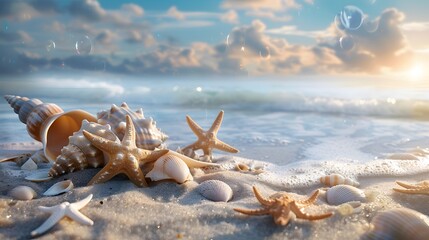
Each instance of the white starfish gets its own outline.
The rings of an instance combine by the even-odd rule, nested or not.
[[[93,196],[91,193],[88,197],[79,201],[74,203],[64,202],[58,205],[50,207],[40,206],[39,205],[39,209],[44,212],[50,213],[51,215],[43,224],[33,231],[31,232],[31,236],[34,237],[38,235],[42,234],[47,231],[60,221],[60,220],[66,216],[82,224],[89,225],[93,225],[93,221],[78,211],[89,203]]]

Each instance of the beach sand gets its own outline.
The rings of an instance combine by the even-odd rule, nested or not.
[[[389,177],[385,176],[357,178],[361,187],[367,194],[367,201],[352,214],[344,216],[337,211],[335,206],[328,205],[321,194],[316,204],[304,210],[309,213],[319,214],[331,211],[336,212],[332,217],[316,221],[298,220],[291,221],[287,226],[276,225],[271,216],[248,216],[234,211],[233,208],[257,209],[261,206],[253,195],[252,186],[256,186],[265,197],[280,191],[290,192],[298,199],[306,198],[316,189],[323,187],[317,180],[321,175],[314,173],[314,181],[302,186],[287,183],[291,179],[282,179],[282,175],[276,172],[277,165],[255,161],[259,164],[265,164],[265,172],[258,175],[234,171],[235,164],[241,162],[247,163],[252,160],[229,155],[215,155],[215,159],[222,167],[218,169],[200,170],[193,170],[194,180],[181,184],[169,181],[151,182],[147,188],[138,188],[124,176],[118,176],[108,182],[86,187],[87,183],[100,169],[89,169],[63,175],[47,182],[35,183],[23,179],[32,171],[24,171],[13,162],[0,162],[0,239],[29,239],[31,232],[43,223],[50,216],[38,210],[38,206],[53,206],[65,201],[74,202],[93,194],[93,199],[80,211],[94,221],[94,226],[86,226],[65,218],[45,234],[41,235],[39,239],[224,239],[357,239],[368,230],[370,222],[377,212],[398,207],[407,207],[429,215],[429,202],[426,195],[408,195],[394,192],[391,188],[396,187],[395,180],[414,182],[427,179],[429,170],[413,176]],[[215,179],[223,181],[232,187],[234,195],[230,202],[213,202],[206,199],[196,190],[198,184],[209,179]],[[62,195],[47,198],[41,194],[54,183],[70,178],[75,186],[74,190]],[[9,190],[18,185],[25,185],[34,188],[38,195],[35,199],[27,201],[12,200],[8,195]],[[35,143],[1,145],[0,156],[4,157],[37,149],[41,146]],[[49,168],[49,164],[39,164],[39,169]]]

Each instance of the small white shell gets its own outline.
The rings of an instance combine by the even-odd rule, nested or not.
[[[365,202],[366,200],[365,192],[355,187],[348,185],[336,185],[336,186],[329,188],[326,192],[326,197],[328,204],[334,205],[338,205],[349,202],[354,201],[356,201]]]
[[[379,213],[372,219],[371,226],[371,230],[360,237],[362,240],[377,239],[405,239],[424,240],[428,239],[429,233],[429,218],[425,215],[413,210],[405,208],[398,208],[389,210]]]
[[[221,201],[226,202],[228,202],[233,196],[233,192],[230,186],[224,182],[223,182],[219,180],[207,180],[203,182],[197,187],[198,192],[204,197],[209,200],[217,202]]]
[[[171,153],[167,153],[159,158],[154,164],[153,169],[145,176],[149,178],[153,181],[156,181],[168,179],[172,179],[179,183],[183,183],[189,180],[194,180],[187,165],[181,158]]]
[[[10,191],[9,194],[13,199],[20,200],[30,200],[36,197],[37,195],[37,194],[31,187],[25,186],[17,186]]]
[[[38,167],[36,163],[35,163],[31,158],[27,160],[21,167],[22,170],[36,170]]]
[[[330,187],[342,184],[347,185],[355,186],[355,187],[359,186],[359,183],[349,178],[347,178],[339,174],[329,174],[331,175],[324,176],[319,179],[321,183]]]
[[[43,195],[48,196],[53,196],[68,192],[74,188],[74,186],[71,180],[66,180],[57,183],[52,186],[46,191],[43,194]]]
[[[52,179],[53,178],[48,175],[49,170],[48,169],[44,169],[36,172],[24,178],[27,180],[34,182],[40,182],[47,181]]]

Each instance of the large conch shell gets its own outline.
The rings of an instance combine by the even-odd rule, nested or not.
[[[61,149],[68,144],[68,137],[80,129],[82,120],[86,119],[89,121],[95,122],[96,118],[88,112],[81,110],[75,110],[64,112],[58,105],[51,103],[44,103],[40,100],[35,98],[30,99],[26,97],[15,96],[11,95],[6,95],[5,98],[18,115],[20,120],[27,125],[27,131],[32,138],[43,143],[44,154],[49,161],[53,162],[61,152]]]
[[[135,127],[136,133],[136,144],[138,148],[153,150],[161,145],[168,137],[168,136],[160,131],[156,126],[156,122],[151,118],[146,119],[143,114],[143,110],[141,108],[135,112],[130,109],[126,103],[122,103],[120,107],[113,104],[110,110],[106,110],[102,111],[97,114],[98,123],[103,124],[103,125],[108,124],[112,127],[112,131],[117,135],[121,141],[125,133],[126,121],[126,117],[128,114],[131,118]]]
[[[91,133],[109,140],[114,141],[118,138],[116,136],[111,130],[110,125],[103,125],[93,122],[89,122],[83,119],[81,129],[69,137],[69,144],[65,146],[61,149],[61,154],[57,158],[54,164],[49,171],[49,176],[54,177],[67,173],[80,170],[91,167],[96,168],[104,165],[109,161],[104,156],[103,152],[91,144],[91,143],[83,134],[83,129]]]

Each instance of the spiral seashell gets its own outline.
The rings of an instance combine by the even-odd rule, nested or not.
[[[355,186],[355,187],[359,186],[359,183],[351,179],[338,174],[332,174],[326,176],[320,177],[320,182],[323,184],[331,187],[334,186],[341,184]]]
[[[161,145],[168,137],[168,136],[161,132],[156,126],[156,122],[151,118],[148,119],[144,118],[143,110],[141,108],[135,112],[130,109],[126,103],[121,103],[123,104],[119,107],[113,104],[110,110],[106,110],[102,111],[97,114],[98,123],[103,125],[108,124],[112,127],[112,131],[121,139],[123,138],[125,132],[126,120],[125,121],[127,114],[131,117],[135,127],[136,131],[136,144],[138,148],[140,148],[152,150]]]
[[[356,201],[365,202],[366,200],[365,192],[355,187],[348,185],[336,185],[336,186],[329,188],[326,192],[326,197],[328,204],[334,205],[338,205],[349,202]]]
[[[232,199],[233,193],[233,192],[230,186],[224,182],[223,182],[219,180],[207,180],[203,182],[197,187],[198,192],[204,197],[209,200],[217,202],[221,201],[223,202],[227,202]]]
[[[27,125],[27,131],[32,138],[43,143],[44,154],[49,161],[53,162],[61,152],[62,147],[68,144],[68,137],[80,128],[82,120],[86,119],[89,121],[95,122],[96,118],[88,112],[81,110],[74,110],[67,112],[65,112],[55,104],[49,103],[44,103],[38,99],[30,99],[25,97],[6,95],[5,98],[18,115],[20,120]]]
[[[66,180],[57,183],[53,185],[47,190],[43,193],[43,195],[48,196],[53,196],[57,195],[71,191],[74,187],[74,185],[71,180]]]
[[[153,181],[156,181],[168,179],[172,179],[178,183],[183,183],[189,180],[194,180],[190,172],[189,168],[185,162],[179,157],[170,153],[167,153],[159,158],[154,164],[153,169],[145,176],[149,178]]]
[[[37,195],[37,194],[31,187],[25,186],[17,186],[10,191],[9,194],[13,199],[20,200],[30,200],[36,197]]]
[[[379,213],[372,219],[370,231],[361,236],[360,240],[391,239],[403,239],[424,240],[428,239],[429,233],[429,218],[425,215],[417,211],[406,208],[398,208],[389,210]]]
[[[103,152],[91,144],[91,143],[83,134],[83,129],[91,133],[113,141],[117,139],[116,135],[111,130],[110,125],[102,125],[92,122],[91,123],[83,119],[81,128],[71,136],[69,138],[69,144],[61,149],[61,154],[57,158],[54,164],[49,171],[49,176],[54,177],[67,173],[80,170],[91,167],[96,168],[106,164]]]

